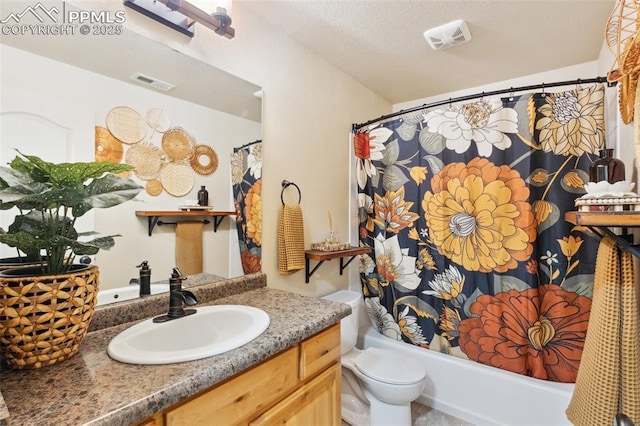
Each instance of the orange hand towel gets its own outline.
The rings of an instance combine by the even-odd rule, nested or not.
[[[203,272],[203,241],[202,237],[203,229],[203,225],[202,221],[183,221],[176,224],[176,244],[175,249],[176,261],[176,265],[184,275],[191,275]]]
[[[294,205],[284,204],[280,210],[278,224],[278,270],[281,275],[289,275],[305,268],[304,237],[304,230],[302,210],[300,205]]]
[[[640,334],[638,322],[637,291],[634,276],[632,255],[626,251],[621,252],[612,239],[606,236],[600,243],[597,254],[592,306],[582,357],[571,402],[566,411],[568,419],[576,426],[593,426],[612,425],[615,416],[619,413],[625,414],[637,425],[640,421]]]

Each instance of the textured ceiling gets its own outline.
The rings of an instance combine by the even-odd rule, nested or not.
[[[443,0],[306,0],[237,0],[251,13],[255,13],[380,95],[394,104],[596,60],[602,48],[606,22],[615,5],[615,0]],[[424,31],[457,19],[465,19],[473,39],[468,43],[437,51],[431,49],[422,35]]]

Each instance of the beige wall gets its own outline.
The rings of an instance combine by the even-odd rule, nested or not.
[[[312,277],[309,284],[305,284],[304,270],[289,276],[279,276],[277,266],[277,219],[280,206],[281,181],[285,179],[296,183],[302,191],[302,206],[305,224],[305,247],[309,247],[311,242],[323,240],[328,228],[328,212],[331,211],[334,227],[344,241],[348,234],[349,209],[350,131],[352,123],[364,121],[390,112],[391,104],[316,55],[257,18],[247,14],[244,2],[235,2],[233,8],[233,26],[236,30],[236,37],[229,41],[198,25],[195,36],[192,40],[127,9],[126,27],[207,62],[263,87],[263,131],[264,151],[263,190],[263,271],[268,275],[268,286],[305,294],[322,295],[338,289],[347,288],[349,274],[339,275],[338,260],[325,262]],[[92,8],[117,10],[119,6],[111,2],[92,2]],[[352,262],[351,270],[357,268],[357,262]],[[293,197],[284,201],[298,201]]]

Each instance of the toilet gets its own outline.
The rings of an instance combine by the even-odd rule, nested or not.
[[[426,368],[418,362],[409,357],[385,349],[369,348],[362,350],[356,348],[360,311],[364,309],[362,293],[342,290],[323,297],[325,299],[350,305],[353,313],[341,320],[342,404],[342,418],[352,426],[390,426],[411,426],[411,402],[420,396],[426,383]]]

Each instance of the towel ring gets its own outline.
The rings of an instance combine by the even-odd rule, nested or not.
[[[282,182],[281,201],[283,205],[285,205],[284,198],[283,199],[284,190],[291,185],[295,187],[296,188],[298,192],[299,198],[298,205],[301,201],[301,192],[299,188],[295,183],[287,181],[288,180],[283,180]]]

